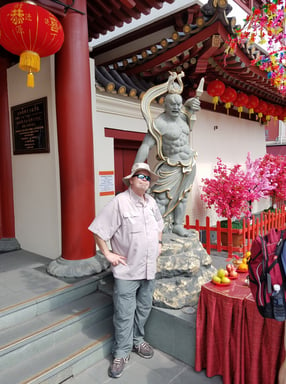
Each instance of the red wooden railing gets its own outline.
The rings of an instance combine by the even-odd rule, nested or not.
[[[252,241],[259,235],[265,235],[271,228],[282,229],[286,229],[286,215],[285,206],[282,206],[278,211],[276,208],[275,212],[262,212],[258,217],[253,215],[251,219],[243,219],[243,227],[240,229],[233,229],[231,219],[228,219],[227,228],[222,228],[220,221],[217,221],[215,228],[210,226],[210,218],[206,217],[206,226],[201,226],[198,219],[194,225],[189,225],[189,217],[187,214],[185,228],[188,229],[194,229],[198,231],[205,231],[206,237],[205,242],[201,241],[201,242],[209,255],[213,248],[219,252],[224,251],[228,251],[228,258],[231,258],[234,252],[244,254],[245,252],[250,250]],[[211,232],[216,232],[217,238],[216,243],[211,243]],[[224,241],[227,236],[226,242]]]

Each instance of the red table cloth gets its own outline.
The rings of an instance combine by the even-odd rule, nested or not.
[[[224,384],[276,384],[279,368],[285,356],[284,347],[284,323],[269,319],[265,319],[259,314],[249,289],[245,282],[246,274],[240,274],[238,279],[232,281],[231,285],[222,287],[210,282],[202,286],[198,305],[196,331],[196,355],[195,368],[197,372],[206,369],[206,376],[211,377],[217,375],[222,375]]]

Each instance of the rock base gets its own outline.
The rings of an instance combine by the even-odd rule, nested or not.
[[[212,264],[212,258],[207,253],[200,242],[198,232],[193,230],[190,237],[185,238],[174,234],[164,234],[163,239],[162,252],[158,259],[156,279],[156,286],[153,299],[153,305],[158,307],[174,309],[179,309],[186,306],[195,306],[198,302],[199,295],[202,285],[209,281],[216,272],[216,268]]]

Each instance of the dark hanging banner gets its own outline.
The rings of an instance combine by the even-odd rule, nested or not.
[[[46,153],[50,151],[49,146],[49,133],[48,126],[47,103],[47,97],[46,97],[29,102],[11,107],[12,124],[13,132],[13,146],[14,154]]]

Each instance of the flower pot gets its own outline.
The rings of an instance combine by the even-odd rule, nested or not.
[[[232,233],[232,246],[235,247],[242,247],[243,245],[243,234]],[[226,232],[221,232],[221,242],[223,246],[227,246],[228,244],[228,233]]]

